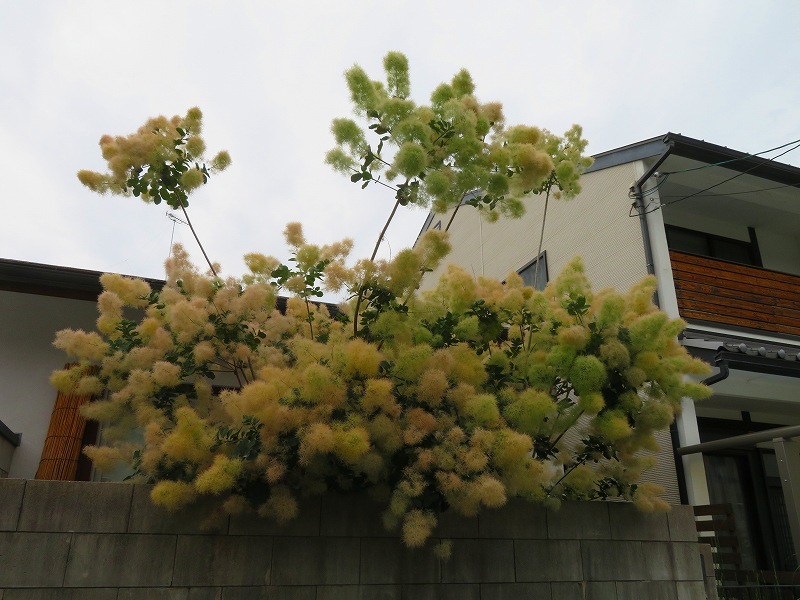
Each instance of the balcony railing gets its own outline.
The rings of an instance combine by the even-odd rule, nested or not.
[[[781,334],[800,336],[800,277],[756,267],[748,266],[670,250],[670,255],[680,316],[687,319]]]

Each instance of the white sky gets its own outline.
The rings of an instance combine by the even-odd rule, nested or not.
[[[499,100],[505,104],[507,122],[537,125],[560,133],[576,122],[582,124],[593,154],[672,131],[748,152],[758,152],[799,138],[800,2],[770,0],[559,2],[491,0],[359,2],[345,0],[296,2],[40,1],[6,0],[0,7],[0,257],[161,278],[173,228],[162,206],[147,205],[135,198],[100,197],[81,187],[74,174],[80,169],[104,170],[97,143],[102,134],[128,134],[154,114],[182,114],[196,104],[205,114],[205,136],[211,153],[227,148],[235,163],[191,198],[190,216],[212,259],[223,264],[223,274],[243,273],[241,255],[252,250],[287,258],[281,233],[287,221],[302,221],[309,241],[324,243],[345,237],[356,239],[354,257],[368,256],[393,202],[392,192],[376,187],[364,191],[323,164],[324,153],[331,147],[330,120],[351,114],[342,72],[357,61],[375,78],[382,77],[382,58],[389,49],[403,51],[410,59],[413,96],[426,102],[432,89],[464,66],[471,72],[481,101]],[[388,233],[383,255],[412,244],[427,213],[418,209],[399,216]],[[184,243],[198,262],[203,259],[187,227],[177,226],[174,239]],[[779,159],[800,165],[800,150]]]

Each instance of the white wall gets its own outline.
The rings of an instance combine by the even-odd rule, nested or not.
[[[760,226],[755,229],[763,266],[768,269],[792,274],[800,275],[800,242],[797,237],[778,231],[767,226]],[[664,211],[664,221],[668,224],[709,233],[720,236],[749,242],[750,238],[746,223],[724,220],[724,214],[714,218],[691,213],[688,209],[684,210],[677,208]],[[737,214],[728,215],[735,219]]]
[[[664,221],[667,224],[738,240],[749,242],[749,236],[747,223],[727,221],[720,217],[713,218],[688,211],[671,208],[664,210]],[[730,216],[735,218],[735,214]]]
[[[97,314],[96,304],[93,302],[0,291],[0,418],[13,432],[22,434],[21,444],[13,454],[9,474],[13,478],[33,478],[38,466],[57,391],[49,384],[49,375],[54,370],[62,368],[70,358],[52,346],[55,331],[66,328],[93,330]]]
[[[791,274],[800,275],[800,244],[797,237],[780,233],[763,228],[756,228],[756,233],[763,264],[766,268]]]

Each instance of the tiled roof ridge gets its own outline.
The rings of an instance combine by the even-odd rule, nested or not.
[[[768,358],[792,361],[800,360],[800,352],[794,350],[788,351],[784,348],[780,348],[769,349],[762,345],[750,345],[743,342],[739,343],[722,343],[720,349],[730,352],[740,353],[750,356],[759,356]]]

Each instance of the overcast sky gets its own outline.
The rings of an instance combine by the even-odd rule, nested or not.
[[[536,125],[561,133],[573,123],[581,123],[593,154],[673,131],[747,152],[757,152],[800,138],[800,35],[800,1],[739,0],[650,2],[646,0],[582,1],[434,1],[352,2],[347,0],[294,2],[52,1],[4,1],[0,7],[0,200],[3,204],[0,257],[161,278],[174,226],[163,209],[133,198],[99,197],[81,186],[74,175],[80,169],[104,170],[97,143],[101,135],[132,133],[148,116],[182,114],[195,104],[204,111],[206,140],[210,150],[228,149],[234,164],[192,197],[190,215],[212,259],[221,263],[225,274],[241,274],[243,254],[254,250],[286,258],[281,232],[288,221],[302,221],[310,240],[325,243],[348,236],[356,240],[354,256],[368,255],[393,202],[391,191],[378,188],[363,191],[322,163],[331,144],[330,121],[351,111],[342,72],[357,62],[378,79],[386,51],[401,50],[410,59],[413,96],[425,102],[433,88],[464,66],[472,73],[480,100],[504,102],[508,122]],[[382,255],[412,244],[427,213],[418,209],[401,215],[389,231]],[[202,261],[188,227],[177,225],[173,236]],[[779,159],[800,165],[800,150]]]

